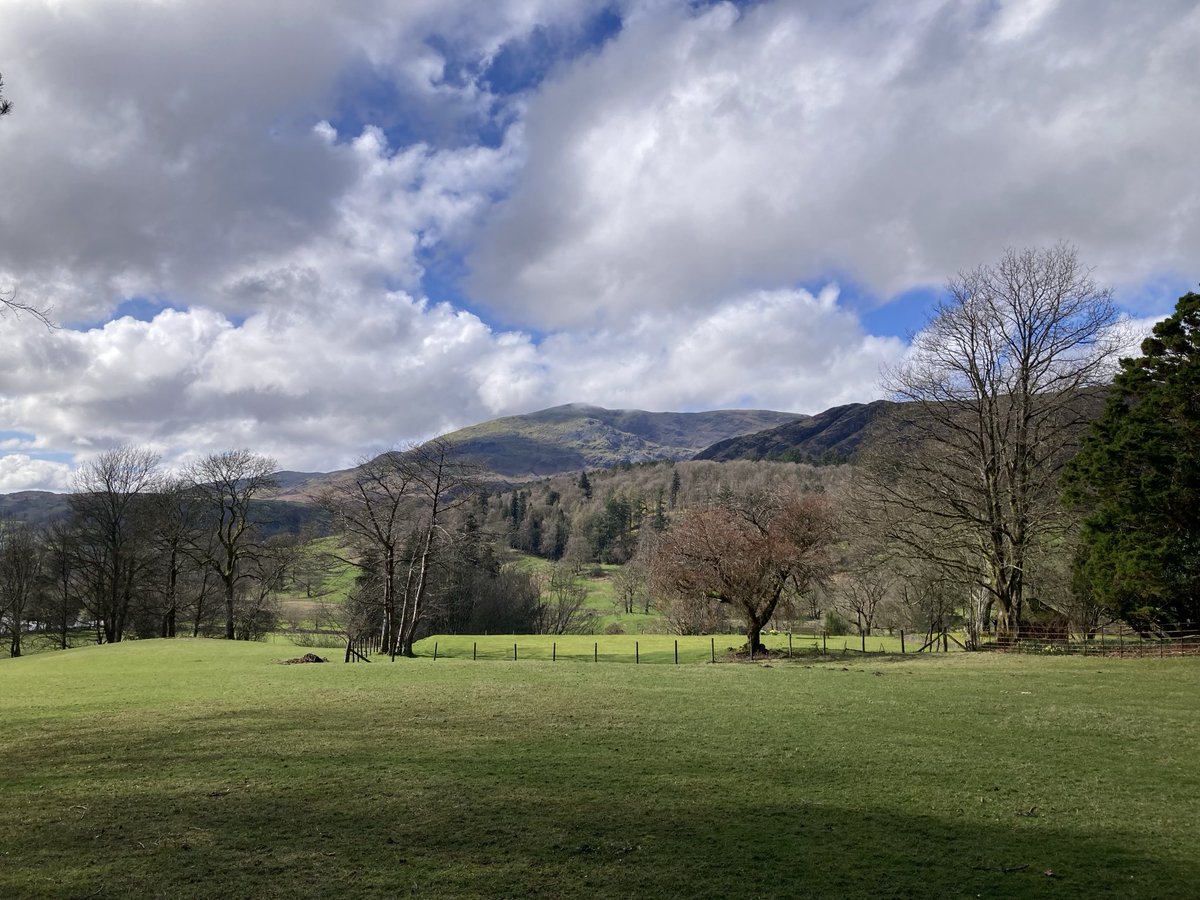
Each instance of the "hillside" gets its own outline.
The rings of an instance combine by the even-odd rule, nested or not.
[[[795,413],[760,410],[723,410],[691,413],[614,410],[583,404],[568,404],[523,415],[500,418],[454,431],[444,437],[454,442],[464,455],[476,459],[488,473],[503,481],[525,481],[563,473],[660,460],[685,460],[714,445],[742,435],[757,434],[800,419]],[[0,496],[0,519],[43,521],[66,512],[66,496],[42,492],[23,492]],[[327,473],[284,471],[277,474],[280,486],[273,499],[303,502],[333,481],[346,477],[349,470]],[[285,519],[296,512],[282,507],[272,517]]]
[[[445,435],[466,456],[477,460],[488,473],[503,481],[525,481],[563,473],[660,460],[686,460],[716,442],[778,426],[798,418],[794,413],[757,410],[725,410],[689,413],[612,410],[584,404],[568,404],[522,415],[504,417],[464,428]],[[342,472],[317,475],[284,473],[281,498],[300,499],[346,474]]]
[[[727,410],[691,413],[660,413],[637,410],[613,410],[581,404],[569,404],[525,415],[501,418],[465,428],[447,435],[466,454],[480,459],[491,472],[512,478],[530,478],[589,468],[605,468],[621,463],[634,463],[668,459],[686,459],[715,442],[776,426],[795,419],[794,413],[754,410]]]
[[[865,404],[850,404],[829,409],[815,416],[800,418],[756,433],[733,437],[717,442],[696,454],[694,458],[698,460],[728,461],[741,459],[758,460],[776,460],[815,463],[843,463],[849,461],[863,443],[869,424],[880,414],[896,404],[883,400]]]

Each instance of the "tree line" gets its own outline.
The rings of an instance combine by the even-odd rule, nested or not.
[[[114,643],[130,637],[220,634],[229,639],[253,639],[275,626],[273,599],[302,553],[302,535],[265,536],[255,516],[255,501],[274,486],[275,461],[245,449],[209,454],[181,473],[164,472],[156,454],[144,448],[125,446],[103,452],[78,470],[69,500],[70,516],[41,527],[11,522],[0,528],[0,621],[12,656],[21,656],[23,639],[31,623],[66,648],[72,631],[88,628],[99,643]]]

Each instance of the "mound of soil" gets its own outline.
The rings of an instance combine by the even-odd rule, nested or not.
[[[311,663],[326,663],[328,660],[310,652],[303,655],[303,656],[282,661],[284,665]]]

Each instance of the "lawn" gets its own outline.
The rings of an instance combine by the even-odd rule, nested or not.
[[[0,860],[0,897],[515,896],[1152,897],[1194,895],[1200,888],[1194,840],[1200,809],[1200,664],[1195,660],[1042,658],[973,654],[774,660],[769,664],[648,665],[420,658],[368,664],[280,666],[284,645],[179,640],[135,642],[0,661]]]

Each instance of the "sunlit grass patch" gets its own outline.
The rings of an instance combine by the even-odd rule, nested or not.
[[[1200,809],[1199,665],[1190,660],[1029,659],[990,654],[778,660],[752,665],[645,665],[450,658],[281,666],[294,647],[182,640],[137,642],[0,661],[0,753],[6,777],[0,782],[0,896],[528,896],[975,896],[1182,896],[1200,881],[1191,834]],[[584,652],[599,639],[576,636],[551,641]],[[673,637],[657,636],[646,653],[673,651]]]

